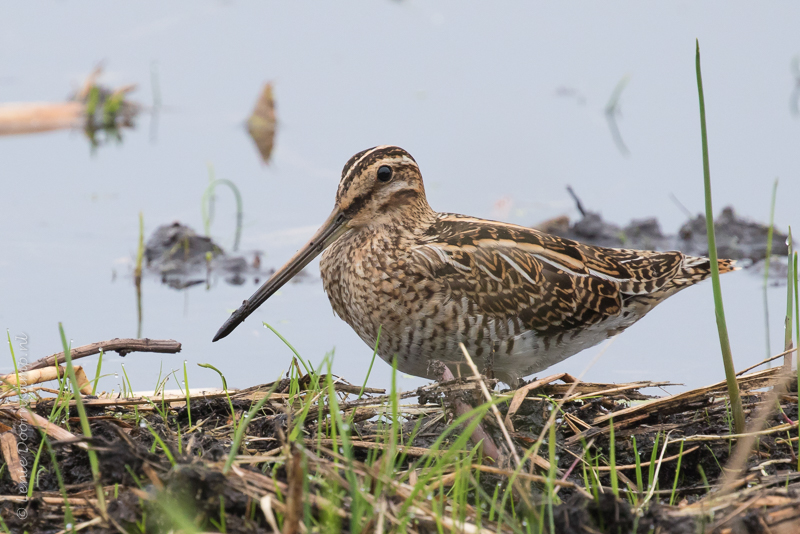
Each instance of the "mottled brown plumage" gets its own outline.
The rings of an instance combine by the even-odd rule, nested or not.
[[[495,375],[509,383],[545,368],[624,330],[669,296],[710,276],[709,259],[687,256],[679,252],[659,252],[593,247],[516,225],[433,211],[427,203],[421,174],[415,160],[400,147],[385,146],[368,149],[352,157],[344,167],[333,213],[312,240],[232,315],[214,340],[226,335],[270,295],[324,249],[320,265],[324,287],[336,314],[348,323],[368,345],[373,346],[381,329],[378,353],[387,362],[396,356],[399,371],[426,377],[430,360],[442,360],[456,371],[463,358],[458,344],[463,342],[479,366],[491,358]],[[732,260],[719,260],[720,273],[735,269]]]

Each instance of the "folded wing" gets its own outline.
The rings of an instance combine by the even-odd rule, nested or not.
[[[422,244],[413,249],[414,269],[422,276],[436,280],[443,285],[450,299],[466,298],[475,314],[503,317],[518,317],[526,327],[547,335],[589,326],[623,312],[624,299],[660,292],[680,271],[685,256],[679,252],[653,252],[595,247],[560,238],[524,227],[443,213],[436,223],[428,230]]]

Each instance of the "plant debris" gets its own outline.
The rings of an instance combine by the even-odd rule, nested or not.
[[[134,120],[140,110],[140,105],[128,100],[127,95],[137,87],[132,84],[111,89],[96,82],[102,73],[102,67],[98,66],[87,78],[80,89],[73,94],[66,102],[46,103],[9,103],[0,105],[0,135],[15,135],[44,132],[65,129],[83,129],[93,148],[109,140],[122,141],[121,133],[123,129],[134,127]]]
[[[247,121],[248,132],[253,140],[264,164],[268,164],[271,158],[273,148],[276,129],[276,122],[275,105],[273,93],[273,88],[271,83],[266,83],[251,115]]]

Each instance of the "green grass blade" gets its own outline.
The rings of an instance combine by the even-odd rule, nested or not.
[[[764,267],[764,275],[763,286],[767,287],[768,283],[769,271],[771,258],[772,246],[774,231],[774,217],[777,191],[779,180],[776,178],[773,185],[770,210],[770,219],[767,237],[765,262]],[[771,354],[768,349],[768,356],[771,356]]]
[[[30,471],[30,479],[28,485],[27,498],[31,499],[34,489],[37,485],[38,478],[37,475],[37,471],[40,460],[41,455],[44,445],[44,441],[42,440],[36,455],[34,459],[33,467]]]
[[[555,493],[554,492],[554,481],[557,475],[556,440],[556,425],[552,424],[549,429],[548,446],[549,459],[550,467],[548,471],[547,484],[547,516],[551,533],[555,533],[553,509]]]
[[[610,429],[609,438],[609,462],[612,491],[615,497],[619,498],[619,492],[618,485],[619,483],[617,474],[616,465],[615,436],[614,429],[613,416],[609,420]]]
[[[95,378],[93,382],[92,393],[93,397],[96,394],[97,386],[101,375],[102,363],[104,352],[101,348],[99,355],[98,362],[96,370]]]
[[[793,313],[793,284],[794,280],[793,271],[793,245],[791,227],[789,227],[787,241],[788,250],[787,281],[787,305],[785,319],[785,339],[784,350],[787,351],[793,347],[792,323]],[[786,361],[791,361],[791,355],[785,355]]]
[[[794,290],[795,314],[795,340],[797,345],[800,345],[800,290],[798,287],[798,252],[795,251],[793,261],[793,270],[794,280],[793,284]]]
[[[67,373],[70,379],[83,434],[88,439],[92,438],[91,430],[75,373],[72,361],[70,347],[67,342],[63,326],[59,321],[59,330],[64,350],[64,354],[67,366]],[[99,461],[96,453],[90,445],[87,450],[94,481],[98,502],[98,506],[102,515],[106,515],[105,497],[102,485],[100,480]]]
[[[55,471],[59,487],[64,503],[65,511],[64,515],[65,517],[65,524],[75,524],[71,509],[62,474],[59,467],[56,455],[45,433],[39,428],[41,438],[45,443],[48,450],[52,465]]]
[[[136,291],[137,311],[137,339],[142,337],[143,314],[141,280],[142,282],[142,267],[145,250],[143,212],[139,212],[139,236],[136,261],[134,273],[134,279]]]
[[[311,374],[313,370],[310,365],[310,363],[307,365],[303,358],[299,354],[290,342],[279,333],[279,332],[266,322],[262,322],[263,325],[270,330],[281,339],[294,354],[298,360],[302,364],[305,369],[307,374]]]
[[[772,355],[770,339],[770,329],[768,299],[768,282],[774,231],[774,219],[775,207],[778,183],[778,178],[776,178],[773,186],[770,210],[770,221],[768,231],[764,267],[763,293],[766,345],[766,357],[768,358]]]
[[[227,383],[225,377],[222,372],[211,364],[205,363],[207,364],[197,364],[199,367],[211,369],[217,373],[220,376],[224,390],[231,414],[231,418],[234,434],[235,435],[237,428],[237,424],[234,406],[233,407],[232,401],[228,392]]]
[[[223,469],[223,475],[228,473],[239,450],[240,445],[247,427],[253,418],[270,398],[280,383],[280,378],[273,383],[273,384],[265,396],[257,402],[245,416],[244,420],[238,426],[231,449]]]
[[[661,436],[661,432],[658,432],[655,437],[650,459],[648,473],[648,491],[654,484],[654,472],[656,464],[656,457],[657,459],[659,441]]]
[[[184,359],[183,365],[184,383],[185,388],[186,404],[187,412],[189,427],[191,428],[192,424],[191,411],[191,407],[190,392],[186,362]]]
[[[705,210],[710,264],[715,306],[715,312],[728,390],[734,421],[734,426],[736,433],[745,433],[745,422],[732,355],[723,305],[714,226],[708,146],[704,96],[701,71],[699,40],[696,44],[696,70],[701,126],[701,133],[704,179],[705,201]]]
[[[228,187],[234,195],[237,209],[236,229],[233,247],[234,252],[238,251],[241,235],[243,216],[243,202],[241,194],[235,183],[227,179],[214,179],[214,174],[213,167],[209,163],[209,175],[210,181],[202,196],[201,205],[201,213],[203,220],[205,233],[208,237],[210,232],[210,227],[214,217],[212,205],[213,201],[213,194],[216,187],[220,185],[224,185]]]
[[[638,450],[635,436],[631,437],[635,461],[636,480],[637,484],[637,490],[640,495],[643,493],[643,478],[641,466],[640,456]]]
[[[681,440],[675,475],[675,476],[669,502],[670,506],[674,505],[676,495],[676,491],[679,480],[682,458],[684,447],[685,441]]]
[[[359,393],[357,400],[361,399],[364,393],[370,375],[376,358],[381,336],[382,326],[383,325],[379,325],[377,336],[373,353],[370,365]]]
[[[161,447],[165,455],[170,462],[173,467],[176,465],[175,459],[170,450],[166,444],[154,429],[150,425],[145,419],[146,426],[154,438],[155,442]]]
[[[22,396],[21,392],[19,372],[17,362],[14,351],[12,342],[10,338],[10,332],[7,328],[7,335],[9,347],[14,367],[16,380],[16,388],[18,395],[18,401],[21,407],[22,403]]]

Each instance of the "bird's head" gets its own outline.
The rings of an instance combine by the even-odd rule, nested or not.
[[[265,301],[330,245],[347,234],[364,227],[397,224],[414,217],[419,211],[426,212],[430,210],[427,204],[420,170],[412,156],[403,149],[395,146],[378,146],[359,152],[344,165],[333,211],[312,238],[282,267],[230,316],[214,337],[213,341],[223,338],[231,332]]]
[[[419,167],[411,155],[402,148],[394,146],[379,146],[362,151],[355,155],[345,164],[336,197],[336,211],[344,215],[350,228],[396,223],[398,218],[402,218],[410,207],[426,203],[424,187]]]

